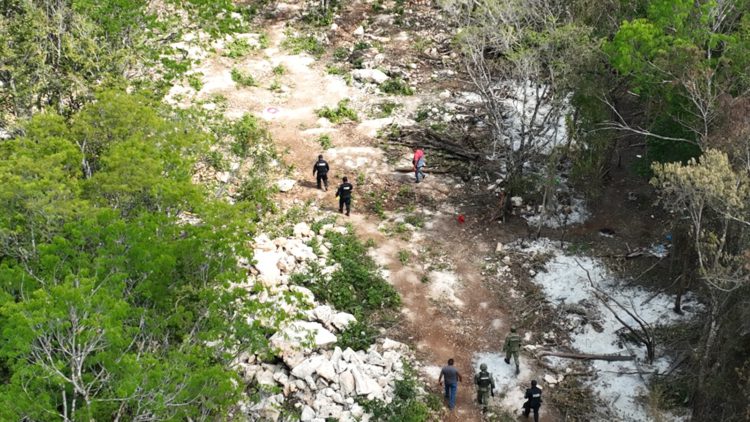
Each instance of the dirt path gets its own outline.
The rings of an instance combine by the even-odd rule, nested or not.
[[[465,421],[481,421],[482,417],[474,401],[472,360],[477,352],[498,352],[508,329],[508,319],[495,294],[486,288],[482,274],[483,258],[495,248],[467,235],[467,228],[458,223],[450,205],[441,203],[456,181],[431,175],[420,185],[413,184],[412,175],[395,173],[372,138],[376,129],[390,121],[382,119],[334,126],[318,119],[314,111],[323,106],[332,106],[347,97],[356,105],[371,103],[374,95],[346,85],[342,78],[328,75],[322,65],[306,55],[290,55],[280,48],[285,29],[283,21],[267,29],[271,47],[238,62],[220,56],[206,61],[200,70],[206,82],[198,97],[207,99],[219,93],[227,99],[229,117],[251,112],[267,121],[274,140],[281,151],[286,151],[285,161],[295,167],[291,177],[299,182],[292,190],[279,196],[286,201],[312,201],[325,212],[337,213],[333,191],[341,176],[348,175],[353,181],[360,174],[394,183],[409,184],[424,194],[436,196],[439,211],[432,210],[424,228],[414,233],[409,240],[383,234],[379,228],[382,220],[355,207],[349,219],[361,236],[373,239],[376,245],[371,255],[388,271],[390,281],[400,293],[403,301],[404,323],[399,326],[398,337],[413,344],[425,366],[425,374],[436,382],[440,366],[453,357],[465,380],[458,390],[457,409],[451,414],[446,413],[444,420]],[[322,134],[329,134],[335,147],[324,153],[331,166],[331,187],[327,193],[315,189],[311,171],[316,155],[322,152],[316,140]],[[259,87],[237,88],[229,76],[233,66],[251,72],[259,82]],[[428,269],[422,255],[426,248],[449,263],[446,269],[438,271]],[[267,88],[273,79],[272,69],[281,64],[286,72],[278,77],[283,91],[275,93]],[[399,258],[399,251],[409,251],[413,257],[405,266]],[[404,108],[417,107],[417,98],[412,97]],[[431,282],[422,282],[426,276]],[[522,374],[525,380],[531,375]]]

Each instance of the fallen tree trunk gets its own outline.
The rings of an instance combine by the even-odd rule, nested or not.
[[[451,171],[443,169],[434,169],[424,168],[423,167],[422,172],[428,174],[447,174],[451,172]],[[394,171],[402,173],[412,173],[416,170],[410,167],[399,167],[401,168],[396,168]]]
[[[551,356],[565,358],[583,360],[594,360],[617,361],[630,361],[635,359],[635,356],[623,355],[609,355],[587,354],[576,353],[562,352],[548,351],[544,351],[538,354],[539,359],[546,356]]]
[[[466,148],[455,140],[450,138],[447,134],[437,132],[431,129],[427,128],[412,129],[408,128],[402,128],[397,135],[390,135],[389,142],[414,147],[427,147],[443,151],[448,154],[465,160],[476,161],[481,157],[480,153]]]

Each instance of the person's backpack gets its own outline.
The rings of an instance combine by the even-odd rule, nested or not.
[[[416,164],[416,167],[424,167],[425,165],[425,160],[424,156],[421,156],[418,160]]]
[[[480,388],[487,388],[491,386],[491,374],[487,372],[480,372],[478,377],[477,384]]]

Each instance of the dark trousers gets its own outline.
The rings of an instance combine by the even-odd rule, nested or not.
[[[533,410],[534,416],[534,420],[535,422],[539,422],[539,411],[540,405],[535,405],[537,406],[533,406],[525,407],[524,410],[523,415],[527,418],[532,410]]]
[[[321,180],[323,183],[323,187],[324,185],[327,191],[328,184],[328,180],[327,173],[322,174],[318,172],[317,177],[317,188],[320,189],[321,187]]]
[[[349,215],[350,213],[351,198],[350,197],[346,198],[340,197],[339,200],[339,212],[343,212],[344,206],[346,207],[346,215]]]

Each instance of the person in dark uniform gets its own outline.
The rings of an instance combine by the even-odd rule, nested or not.
[[[529,414],[533,409],[534,415],[534,421],[539,422],[539,409],[541,405],[542,401],[542,390],[537,387],[537,381],[532,379],[531,384],[531,388],[527,389],[525,393],[525,397],[527,400],[523,405],[524,410],[523,415],[528,418]]]
[[[317,188],[321,190],[321,180],[323,183],[323,190],[327,191],[328,183],[328,179],[327,174],[330,168],[327,162],[323,159],[323,155],[318,155],[318,161],[314,164],[313,171],[313,176],[317,175]]]
[[[349,216],[350,214],[351,198],[351,194],[353,189],[353,185],[349,183],[347,176],[342,178],[343,183],[339,186],[337,190],[336,195],[339,199],[339,212],[343,213],[344,205],[346,208],[346,215]]]

